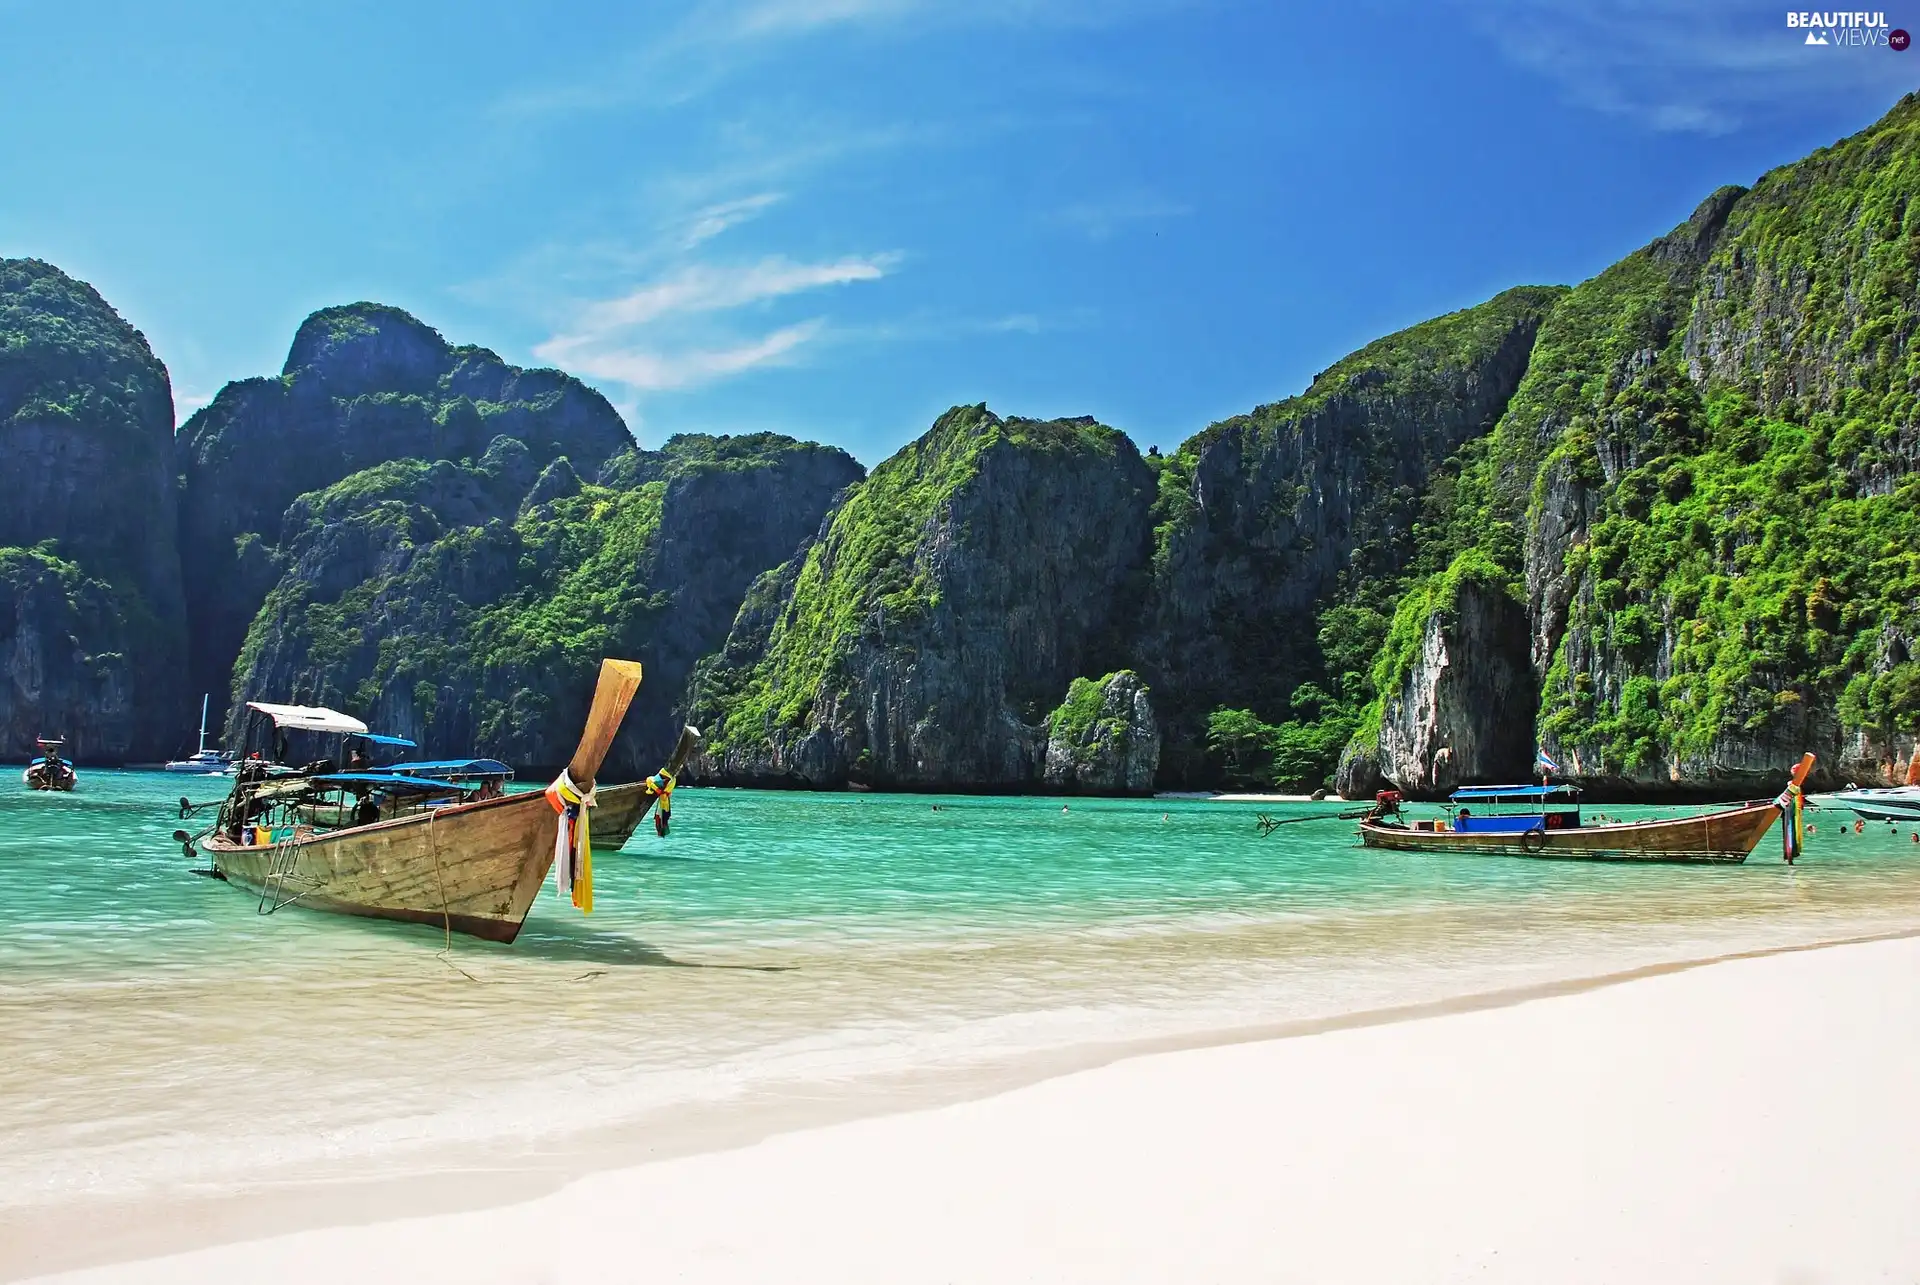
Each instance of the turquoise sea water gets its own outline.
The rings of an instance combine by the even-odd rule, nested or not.
[[[88,771],[73,796],[29,794],[11,771],[0,782],[0,1208],[161,1191],[212,1192],[265,1177],[351,1173],[382,1164],[426,1164],[447,1145],[516,1144],[616,1121],[640,1128],[694,1105],[793,1097],[900,1073],[997,1065],[1088,1044],[1223,1030],[1601,973],[1666,960],[1920,926],[1920,845],[1883,827],[1841,836],[1838,813],[1820,813],[1803,863],[1787,869],[1772,835],[1745,867],[1644,868],[1372,853],[1355,846],[1352,824],[1330,819],[1257,835],[1255,813],[1335,812],[1341,806],[1188,800],[1092,801],[682,790],[669,840],[642,829],[625,851],[596,859],[596,914],[585,918],[545,892],[514,947],[443,938],[440,931],[291,909],[263,917],[243,890],[192,875],[171,835],[178,796],[216,797],[222,784],[153,773]]]

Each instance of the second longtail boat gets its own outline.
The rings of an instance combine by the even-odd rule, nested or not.
[[[1369,849],[1599,861],[1683,863],[1743,863],[1776,820],[1786,817],[1785,858],[1791,863],[1799,854],[1801,790],[1815,759],[1809,752],[1792,771],[1787,789],[1778,798],[1683,818],[1586,825],[1580,815],[1578,790],[1568,786],[1491,786],[1463,788],[1451,797],[1457,812],[1450,819],[1408,822],[1400,817],[1397,793],[1384,791],[1373,812],[1359,824],[1360,838]]]
[[[649,780],[595,791],[594,780],[642,677],[639,663],[607,659],[602,668],[581,741],[563,775],[544,793],[493,794],[463,789],[459,781],[405,773],[300,772],[237,780],[214,825],[196,835],[175,832],[189,854],[204,852],[213,875],[257,893],[262,913],[289,905],[426,924],[503,943],[513,941],[556,859],[563,861],[563,886],[584,909],[591,909],[590,843],[610,852],[624,843],[658,800],[665,812],[679,770],[701,742],[695,729],[685,728],[668,764]],[[377,788],[381,800],[373,814],[357,814],[344,801],[357,784]]]

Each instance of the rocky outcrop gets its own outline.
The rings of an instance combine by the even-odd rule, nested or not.
[[[499,437],[472,463],[398,461],[362,471],[287,507],[283,571],[248,634],[234,683],[239,697],[345,705],[381,730],[417,740],[428,755],[483,753],[534,769],[558,766],[571,753],[602,656],[641,659],[646,677],[608,760],[607,772],[631,777],[656,769],[678,735],[677,709],[694,662],[722,645],[752,581],[815,532],[836,497],[862,473],[845,452],[765,434],[742,437],[677,436],[657,452],[626,452],[604,471],[618,486],[582,482],[564,457],[543,468],[519,439]]]
[[[924,436],[881,464],[848,498],[795,567],[765,579],[738,620],[724,655],[701,671],[693,693],[694,718],[710,731],[709,752],[694,772],[700,781],[834,787],[855,783],[887,788],[1025,790],[1042,783],[1049,713],[1075,676],[1111,667],[1138,612],[1150,546],[1150,473],[1130,440],[1090,419],[1039,421],[1000,417],[974,405],[948,411]],[[765,595],[782,587],[786,594],[776,613]]]
[[[1133,671],[1123,669],[1098,680],[1075,678],[1064,701],[1050,719],[1043,774],[1044,786],[1049,792],[1108,795],[1144,795],[1152,792],[1159,761],[1160,737],[1145,685]]]
[[[178,441],[184,488],[178,535],[186,557],[186,595],[192,622],[191,679],[193,690],[212,691],[217,706],[230,690],[236,658],[256,614],[289,567],[289,543],[302,532],[282,521],[294,500],[386,462],[405,460],[472,462],[502,437],[525,445],[534,470],[557,469],[544,485],[556,496],[574,475],[593,476],[605,463],[634,444],[622,420],[601,395],[560,371],[517,369],[484,348],[449,345],[435,330],[397,308],[364,302],[315,312],[298,329],[280,376],[232,382],[182,427]]]
[[[24,758],[39,734],[65,736],[68,752],[84,762],[161,757],[176,747],[186,704],[180,679],[185,653],[185,620],[175,528],[172,397],[167,372],[147,344],[91,287],[40,261],[0,259],[0,457],[7,459],[7,491],[0,517],[0,757]]]
[[[1341,798],[1351,800],[1371,798],[1389,784],[1381,768],[1376,732],[1369,728],[1369,735],[1350,740],[1343,750],[1336,769],[1334,787]]]
[[[1444,798],[1463,784],[1512,782],[1527,779],[1533,763],[1533,727],[1523,713],[1536,707],[1537,693],[1526,645],[1528,633],[1525,609],[1508,587],[1474,578],[1458,579],[1450,601],[1428,610],[1417,653],[1397,686],[1383,694],[1379,733],[1372,755],[1381,775],[1411,798]],[[1356,761],[1349,770],[1355,788],[1347,797],[1365,796],[1362,766]],[[1501,717],[1502,711],[1522,711],[1522,717]]]

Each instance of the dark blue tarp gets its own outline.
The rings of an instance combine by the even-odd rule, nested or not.
[[[385,772],[432,777],[469,776],[512,776],[512,769],[503,762],[490,759],[464,759],[396,763],[383,768]]]

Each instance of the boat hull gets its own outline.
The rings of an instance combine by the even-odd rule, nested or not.
[[[1920,790],[1913,787],[1892,787],[1888,788],[1845,791],[1831,796],[1825,801],[1826,805],[1850,810],[1863,819],[1901,823],[1920,822]]]
[[[1359,827],[1364,846],[1388,850],[1468,855],[1507,856],[1539,859],[1624,862],[1737,864],[1743,862],[1778,817],[1781,809],[1771,802],[1680,819],[1505,833],[1416,830],[1364,820]]]
[[[317,910],[426,924],[504,944],[514,941],[552,865],[557,817],[542,793],[522,793],[265,846],[240,845],[219,834],[200,843],[222,877],[262,896],[262,909],[296,905]],[[607,853],[617,849],[638,825],[652,801],[642,783],[601,789],[592,818],[596,846]]]

